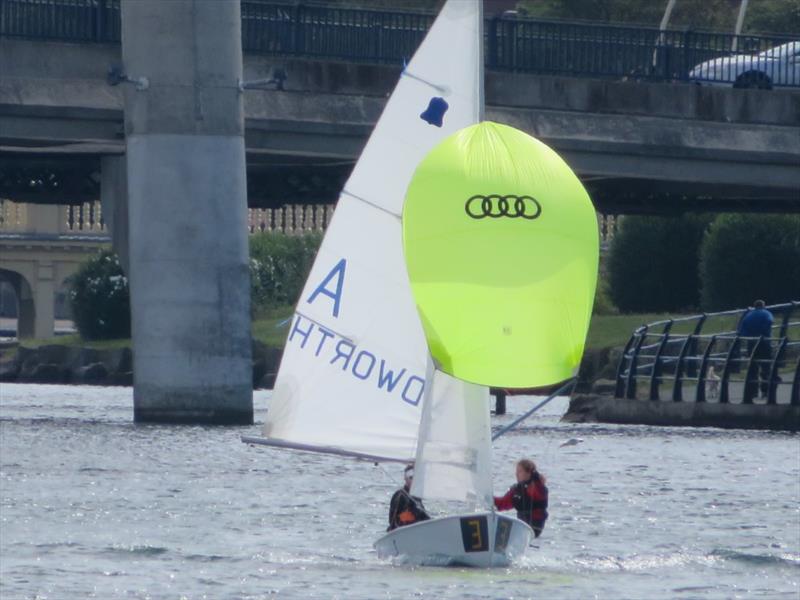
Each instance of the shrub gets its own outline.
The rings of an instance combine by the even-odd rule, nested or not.
[[[593,306],[593,314],[598,315],[610,315],[617,314],[617,309],[611,300],[608,290],[608,286],[606,280],[598,279],[594,303]]]
[[[250,261],[252,305],[254,314],[282,305],[294,305],[298,299],[322,239],[322,233],[312,233],[296,236],[271,232],[257,234],[250,237]]]
[[[673,312],[696,308],[699,304],[698,254],[703,233],[712,218],[706,215],[686,215],[678,217],[627,216],[622,221],[620,229],[611,244],[608,260],[608,268],[611,300],[621,312]]]
[[[726,214],[719,217],[713,224],[704,238],[701,249],[700,269],[702,286],[702,308],[707,311],[749,306],[756,298],[763,298],[769,305],[800,298],[800,216],[792,215]]]
[[[130,337],[131,329],[129,288],[127,279],[120,265],[117,255],[109,250],[104,250],[96,256],[91,258],[80,267],[77,273],[69,279],[69,291],[68,295],[75,323],[82,338],[89,340]]]

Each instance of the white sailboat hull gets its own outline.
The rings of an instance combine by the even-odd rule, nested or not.
[[[398,528],[388,533],[376,541],[374,546],[380,558],[397,558],[413,564],[439,566],[500,567],[507,566],[513,561],[523,555],[529,544],[533,531],[528,525],[518,519],[491,512],[481,512],[433,519]]]

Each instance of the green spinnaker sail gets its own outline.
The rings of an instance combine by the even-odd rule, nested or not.
[[[569,166],[548,146],[515,128],[485,121],[456,132],[437,145],[419,165],[408,188],[403,211],[403,242],[410,283],[432,355],[443,372],[473,383],[510,388],[546,386],[572,377],[579,365],[590,320],[597,277],[599,244],[596,214],[588,194]]]

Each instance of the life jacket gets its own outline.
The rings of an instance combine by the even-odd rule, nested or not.
[[[397,491],[393,502],[393,513],[390,523],[390,530],[396,527],[412,524],[420,520],[426,520],[429,518],[422,505],[420,499],[413,496],[404,488]],[[394,502],[398,503],[395,507]]]
[[[400,525],[407,525],[416,522],[417,518],[416,517],[411,510],[406,509],[397,515],[397,519]]]
[[[548,504],[548,490],[538,473],[534,473],[527,481],[518,483],[515,487],[512,497],[512,503],[517,512],[517,518],[533,526],[535,524],[539,525],[544,523],[548,516],[547,510]],[[534,494],[539,497],[535,499],[530,496],[530,486],[534,486]]]

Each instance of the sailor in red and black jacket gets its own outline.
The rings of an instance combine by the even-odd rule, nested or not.
[[[494,498],[495,507],[500,510],[509,510],[513,508],[517,510],[517,518],[529,524],[538,538],[541,534],[548,515],[547,509],[548,505],[548,489],[543,476],[538,473],[534,462],[528,459],[521,459],[516,466],[516,475],[517,481],[504,496]]]

